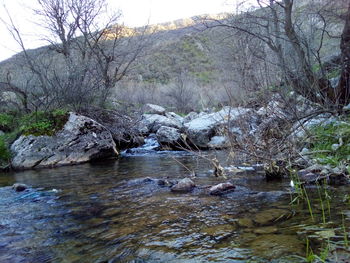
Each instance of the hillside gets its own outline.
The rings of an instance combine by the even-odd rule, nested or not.
[[[114,68],[124,68],[126,59],[130,58],[130,52],[140,47],[142,42],[142,51],[137,56],[121,80],[117,82],[113,92],[108,93],[108,104],[112,107],[129,103],[136,105],[141,105],[149,102],[166,106],[180,112],[184,112],[222,105],[247,102],[246,93],[256,92],[267,86],[273,87],[280,83],[280,74],[273,71],[280,71],[274,62],[275,58],[264,44],[251,36],[238,31],[234,31],[228,26],[212,26],[218,23],[228,25],[240,17],[226,14],[218,14],[192,18],[187,18],[156,25],[152,25],[147,28],[121,28],[123,37],[118,40],[116,51],[121,58],[115,62]],[[33,75],[24,62],[23,52],[7,60],[0,63],[0,76],[4,83],[11,74],[11,80],[15,86],[27,85],[26,90],[36,89],[36,85],[30,85],[33,81]],[[64,58],[51,47],[47,46],[28,51],[29,56],[34,59],[42,69],[54,68],[47,74],[64,79]],[[319,54],[322,62],[339,53],[339,38],[325,34]],[[312,17],[308,14],[308,0],[303,4],[299,3],[295,13],[295,20],[302,21],[300,25],[306,29],[311,26]],[[335,36],[339,35],[343,25],[338,21],[330,23],[329,28]],[[317,32],[304,39],[307,41],[319,41],[320,36]],[[104,44],[106,50],[111,49],[115,44],[114,40],[106,40]],[[259,9],[251,13],[258,17],[267,10]],[[105,35],[110,39],[115,29],[110,28]],[[291,65],[295,63],[292,52],[289,61]],[[10,98],[9,94],[5,92],[5,97]],[[315,28],[322,26],[315,24]],[[205,17],[207,22],[202,22]],[[286,53],[291,51],[286,48]]]

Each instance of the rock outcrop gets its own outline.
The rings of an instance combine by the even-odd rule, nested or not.
[[[160,144],[172,147],[176,147],[180,145],[181,141],[181,134],[179,130],[175,128],[163,126],[159,128],[156,134],[157,139]]]
[[[142,119],[139,123],[138,126],[139,133],[147,135],[151,133],[156,133],[160,127],[164,126],[167,127],[171,127],[179,129],[183,128],[182,127],[182,123],[174,118],[168,117],[162,115],[154,114],[143,114]]]
[[[194,119],[189,122],[184,124],[186,134],[191,143],[201,148],[207,148],[211,138],[217,135],[217,131],[226,124],[230,122],[234,122],[249,112],[250,112],[250,109],[240,108],[224,107],[223,109],[215,113],[208,114],[202,115]]]
[[[31,135],[25,136],[20,136],[11,146],[11,150],[13,155],[12,166],[15,169],[25,169],[47,167],[51,167],[65,165],[82,163],[105,158],[116,157],[118,154],[111,133],[103,126],[90,118],[72,113],[71,112],[69,118],[63,129],[53,136],[35,136]]]

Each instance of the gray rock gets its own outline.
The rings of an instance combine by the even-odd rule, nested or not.
[[[162,127],[159,128],[156,134],[157,139],[160,144],[166,144],[175,145],[180,141],[181,137],[181,135],[178,129],[175,128],[162,126]]]
[[[300,138],[305,137],[307,133],[307,131],[313,127],[320,125],[321,126],[325,126],[332,123],[337,121],[337,119],[330,114],[321,114],[323,115],[316,116],[316,117],[306,121],[300,120],[294,124],[292,128],[291,129],[292,132],[290,136],[290,139],[296,141],[300,141]]]
[[[320,183],[322,184],[323,180],[328,180],[328,175],[323,174],[322,176],[321,173],[305,172],[302,173],[298,172],[299,176],[299,179],[301,183],[305,184],[309,184]]]
[[[330,85],[331,83],[332,88],[336,88],[338,85],[340,80],[340,76],[339,76],[329,79]]]
[[[181,180],[176,184],[171,187],[171,191],[173,192],[184,193],[192,191],[195,186],[194,182],[190,179],[189,178],[185,178]]]
[[[160,127],[164,126],[169,127],[180,129],[182,128],[182,123],[175,119],[160,115],[156,114],[144,114],[142,119],[138,125],[138,129],[141,134],[145,134],[156,133]]]
[[[194,145],[199,146],[197,147],[207,148],[211,138],[216,135],[216,130],[225,124],[229,122],[233,122],[237,120],[241,117],[246,114],[251,110],[243,108],[238,108],[224,107],[221,111],[214,113],[204,115],[184,124],[185,129],[188,137]]]
[[[209,147],[212,148],[217,149],[221,149],[229,147],[229,141],[227,137],[225,136],[213,136],[208,144]]]
[[[13,189],[17,192],[21,192],[27,189],[29,187],[25,184],[19,183],[15,183],[14,185],[13,183],[12,189]]]
[[[5,134],[1,129],[0,132],[0,136],[4,135]]]
[[[327,166],[322,165],[318,164],[315,164],[311,166],[305,169],[305,170],[310,172],[317,173],[321,172],[323,169],[327,169],[329,167]]]
[[[276,100],[271,100],[266,107],[261,107],[257,112],[258,115],[263,116],[269,116],[269,118],[280,118],[284,119],[287,117],[287,113],[286,112],[283,108],[284,104]]]
[[[174,119],[180,123],[183,123],[184,122],[184,118],[177,114],[173,112],[168,112],[164,114],[166,115],[165,116],[171,119]]]
[[[212,195],[221,195],[232,191],[236,188],[235,187],[232,183],[227,182],[229,183],[221,183],[217,185],[213,186],[209,189],[209,194]]]
[[[165,108],[162,107],[158,105],[152,104],[146,104],[144,110],[146,113],[151,114],[155,114],[164,115],[166,111]]]
[[[189,113],[184,117],[183,122],[186,123],[192,121],[194,119],[198,118],[199,116],[199,114],[195,112],[191,112]]]
[[[88,162],[94,160],[115,157],[118,155],[112,136],[108,130],[103,126],[91,119],[71,112],[69,118],[63,129],[53,136],[20,136],[11,146],[11,151],[13,155],[12,166],[15,169],[24,169],[50,167]]]

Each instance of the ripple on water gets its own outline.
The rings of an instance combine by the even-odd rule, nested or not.
[[[263,181],[238,174],[233,180],[238,184],[234,192],[221,196],[209,196],[206,186],[222,182],[220,178],[210,177],[207,164],[190,156],[180,158],[189,167],[195,169],[198,175],[194,180],[199,187],[189,194],[175,194],[170,192],[169,187],[157,185],[157,179],[179,180],[189,173],[186,169],[168,156],[145,156],[139,157],[123,158],[116,162],[90,164],[46,170],[28,171],[12,174],[8,184],[18,181],[33,186],[29,190],[19,193],[15,192],[9,187],[0,187],[0,262],[207,262],[296,262],[292,255],[305,256],[305,236],[320,230],[306,228],[313,222],[304,221],[304,227],[299,223],[308,214],[307,210],[296,213],[291,213],[289,204],[290,198],[283,189],[289,186],[289,181],[269,184]]]

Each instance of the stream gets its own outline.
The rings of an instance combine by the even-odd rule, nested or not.
[[[159,154],[155,152],[149,154],[136,154],[126,153],[118,160],[50,169],[33,170],[0,174],[0,262],[138,262],[305,262],[307,247],[311,247],[314,253],[320,253],[326,244],[331,244],[340,254],[337,262],[341,262],[343,253],[348,253],[346,246],[346,239],[350,224],[349,200],[344,200],[345,193],[349,192],[349,186],[327,189],[328,200],[333,210],[329,213],[325,202],[320,202],[320,193],[316,189],[310,195],[313,217],[305,202],[290,204],[293,197],[289,180],[266,182],[261,175],[247,169],[227,173],[228,179],[236,185],[235,191],[221,196],[212,196],[208,194],[208,186],[217,184],[226,180],[212,176],[211,167],[206,160],[195,155],[180,152]],[[149,178],[178,180],[190,175],[189,170],[196,170],[196,176],[193,180],[197,186],[191,193],[181,194],[171,192],[168,187],[159,185]],[[15,192],[11,187],[15,182],[28,184],[30,188],[22,192]],[[224,166],[228,166],[227,153],[219,151],[218,156]]]

